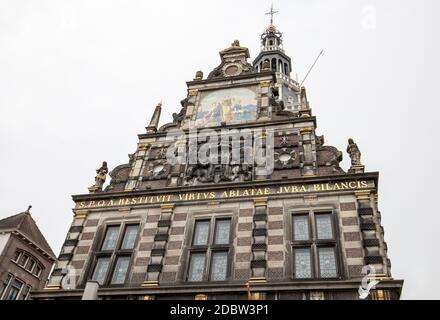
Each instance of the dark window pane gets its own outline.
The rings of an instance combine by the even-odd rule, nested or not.
[[[5,300],[16,300],[17,297],[19,292],[19,289],[18,289],[14,287],[10,287],[10,288],[5,298]]]
[[[193,244],[196,245],[204,245],[208,244],[209,230],[209,221],[197,221],[195,227],[194,241]]]
[[[22,254],[19,260],[18,264],[24,267],[26,264],[29,258],[29,256],[25,254]]]
[[[16,251],[13,258],[13,261],[17,262],[18,261],[21,254],[21,253],[20,251]]]
[[[19,293],[23,285],[24,284],[20,281],[16,279],[14,280],[13,280],[6,297],[5,300],[16,300]]]
[[[331,219],[331,215],[329,214],[320,214],[316,216],[317,239],[333,239],[333,233]]]
[[[26,270],[30,271],[31,273],[36,263],[35,261],[31,259],[28,263],[27,267],[26,265]]]
[[[196,253],[198,254],[193,254],[191,255],[190,264],[189,270],[188,281],[203,281],[203,277],[205,265],[205,254],[203,253]]]
[[[320,276],[323,278],[332,278],[337,277],[337,273],[336,262],[335,252],[333,248],[319,248],[319,256]]]
[[[34,270],[33,273],[35,276],[39,277],[41,273],[42,270],[41,266],[37,265]]]
[[[9,284],[12,278],[12,275],[8,274],[5,280],[1,283],[0,284],[0,300],[2,296]]]
[[[226,280],[227,273],[228,257],[227,252],[216,252],[212,254],[211,276],[211,281],[222,281]]]
[[[295,277],[298,278],[311,278],[312,276],[311,261],[310,249],[306,248],[307,249],[295,249],[295,257],[294,255],[295,263]]]
[[[294,226],[293,235],[294,233],[294,240],[297,241],[309,240],[310,236],[309,235],[309,220],[308,215],[304,215],[296,216],[296,214],[293,218]]]
[[[130,257],[119,257],[117,260],[113,274],[111,283],[114,284],[123,284],[125,281],[128,268],[130,260]]]
[[[138,225],[128,225],[125,230],[123,241],[121,247],[121,249],[133,249],[136,239],[138,231]]]
[[[119,230],[119,226],[111,226],[113,227],[108,227],[106,233],[101,250],[114,250],[116,246],[116,244],[118,237]]]
[[[104,258],[98,258],[93,275],[92,280],[98,281],[97,282],[101,285],[103,285],[106,277],[109,266],[110,258],[106,257]]]
[[[229,244],[230,240],[230,220],[217,220],[216,222],[215,237],[215,244]]]
[[[27,285],[22,291],[22,300],[27,300],[27,299],[29,295],[30,290],[31,292],[31,287]]]
[[[5,280],[1,283],[0,284],[0,300],[2,296],[12,279],[12,276],[9,274],[8,274]]]

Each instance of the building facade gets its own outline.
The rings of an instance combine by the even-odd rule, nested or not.
[[[80,299],[89,280],[99,282],[98,299],[359,299],[361,281],[367,274],[379,282],[368,297],[372,299],[399,299],[403,281],[393,279],[377,201],[378,172],[365,172],[357,145],[350,139],[347,149],[352,165],[346,173],[339,165],[343,154],[334,147],[325,145],[323,136],[316,135],[316,121],[308,102],[305,88],[291,78],[292,64],[290,57],[284,52],[282,35],[272,23],[261,36],[261,51],[252,64],[248,61],[250,52],[237,41],[220,53],[221,63],[205,77],[200,70],[188,85],[187,95],[171,122],[159,127],[161,104],[157,105],[145,133],[139,134],[137,150],[129,156],[129,162],[114,168],[110,173],[111,183],[103,189],[108,170],[105,162],[97,171],[94,185],[89,188],[90,193],[74,196],[74,218],[56,265],[46,288],[32,294],[37,299]]]
[[[52,250],[32,218],[29,210],[0,220],[0,300],[26,300],[30,298],[30,292],[34,290],[42,290],[45,286],[56,257]]]

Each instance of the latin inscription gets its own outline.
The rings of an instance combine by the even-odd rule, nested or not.
[[[170,194],[112,198],[103,200],[92,200],[77,202],[76,209],[84,209],[106,207],[130,206],[148,204],[156,204],[183,201],[210,200],[267,196],[285,194],[295,194],[334,191],[360,190],[374,187],[374,183],[364,180],[350,181],[331,183],[301,184],[284,185],[277,187],[248,188],[230,189],[222,191],[192,192],[176,193]]]

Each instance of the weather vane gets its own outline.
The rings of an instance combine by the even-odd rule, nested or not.
[[[273,25],[273,15],[276,13],[278,13],[278,11],[274,11],[273,8],[273,2],[272,2],[270,11],[264,14],[269,15],[271,16],[270,20],[270,24]]]

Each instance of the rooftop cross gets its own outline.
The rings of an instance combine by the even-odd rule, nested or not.
[[[270,24],[273,25],[273,15],[276,13],[278,13],[278,11],[274,11],[273,8],[273,2],[271,5],[271,8],[269,12],[268,12],[264,14],[269,15],[271,16],[270,20]]]

